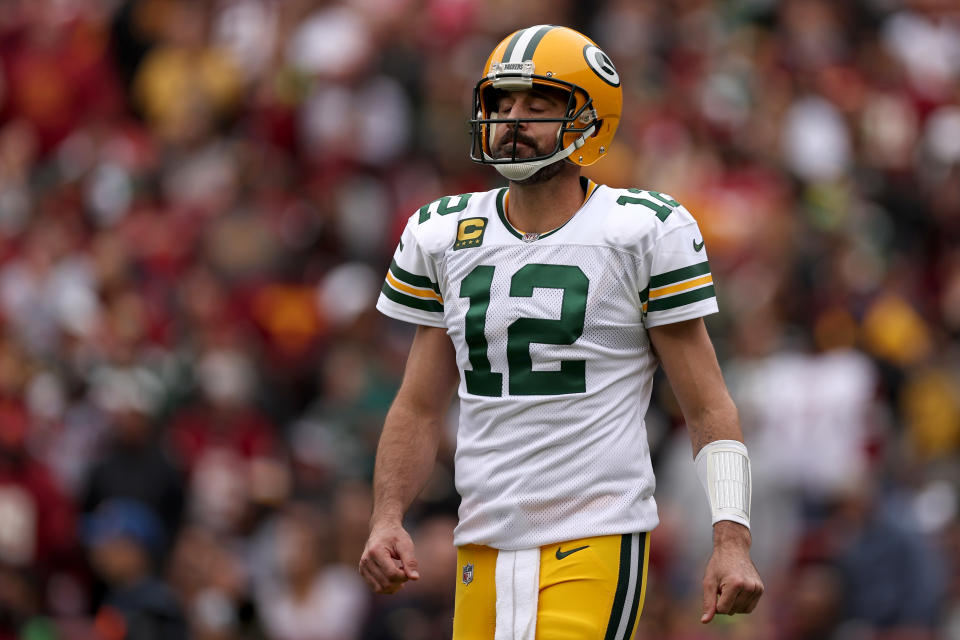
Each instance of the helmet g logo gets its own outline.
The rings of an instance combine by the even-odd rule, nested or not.
[[[611,60],[604,52],[594,45],[591,44],[584,47],[583,52],[584,58],[591,69],[605,82],[615,87],[620,86],[620,77]]]

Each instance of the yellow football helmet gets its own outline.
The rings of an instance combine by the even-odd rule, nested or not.
[[[472,137],[471,160],[493,166],[510,180],[524,180],[544,166],[565,159],[581,166],[591,165],[607,153],[620,120],[622,108],[622,92],[619,75],[609,57],[589,38],[571,28],[549,25],[538,25],[516,31],[499,43],[486,61],[482,77],[475,86],[473,98],[473,117],[470,121]],[[491,117],[497,109],[496,97],[499,91],[530,90],[535,84],[561,89],[569,94],[568,105],[564,118],[535,118],[515,119]],[[518,125],[523,122],[560,122],[556,146],[550,154],[518,159],[515,144],[511,157],[494,158],[491,152],[491,144],[497,125]]]

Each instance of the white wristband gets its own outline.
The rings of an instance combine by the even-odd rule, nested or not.
[[[711,442],[704,446],[695,458],[696,471],[701,484],[705,490],[711,510],[712,524],[722,520],[731,520],[750,528],[751,480],[750,460],[745,445],[739,441],[729,440],[720,440]]]

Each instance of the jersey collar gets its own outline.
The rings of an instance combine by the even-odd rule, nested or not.
[[[569,223],[590,199],[599,185],[586,177],[581,176],[580,180],[585,192],[585,198],[579,210],[568,220],[562,225],[556,228],[546,232],[538,234],[528,233],[516,229],[508,220],[506,213],[508,207],[509,191],[508,187],[502,188],[497,195],[496,200],[496,206],[498,214],[505,228],[513,235],[519,239],[526,242],[530,242],[547,237],[557,232]]]

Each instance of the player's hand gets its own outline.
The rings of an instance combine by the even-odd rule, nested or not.
[[[373,525],[359,564],[359,573],[377,594],[392,594],[399,590],[406,581],[419,579],[418,565],[414,552],[414,545],[412,539],[399,523]]]
[[[750,613],[755,607],[764,590],[762,582],[749,554],[750,543],[751,539],[749,530],[741,525],[730,521],[721,521],[714,525],[714,549],[707,566],[703,582],[703,612],[701,623],[708,623],[717,613],[731,615],[738,613]]]

